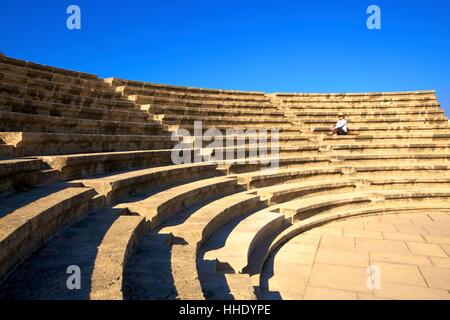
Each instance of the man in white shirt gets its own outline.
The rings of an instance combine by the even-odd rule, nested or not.
[[[339,113],[339,119],[336,124],[335,127],[331,128],[330,127],[331,135],[337,134],[338,135],[347,135],[348,133],[348,124],[346,119],[345,121],[345,117],[343,113]]]

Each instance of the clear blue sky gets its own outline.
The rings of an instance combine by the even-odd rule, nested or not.
[[[103,77],[113,76],[155,82],[215,88],[268,91],[333,92],[385,91],[436,89],[443,107],[450,116],[450,0],[406,0],[266,1],[225,0],[221,1],[171,0],[99,1],[89,0],[27,1],[2,1],[0,8],[0,51],[11,56],[41,63],[93,73]],[[80,5],[82,13],[82,30],[70,32],[66,27],[66,8],[72,4]],[[373,3],[379,5],[382,11],[382,29],[375,31],[366,29],[366,8]]]

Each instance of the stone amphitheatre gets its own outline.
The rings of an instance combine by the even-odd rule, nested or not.
[[[39,299],[374,299],[450,299],[450,127],[433,91],[334,94],[270,93],[207,89],[148,83],[114,78],[103,79],[94,75],[31,63],[1,55],[0,64],[0,299]],[[204,129],[279,129],[278,169],[264,170],[273,154],[221,161],[208,156],[208,149],[195,143],[194,121],[201,121]],[[177,143],[171,135],[179,129],[187,129],[193,136],[182,152],[206,155],[203,162],[174,164],[171,155]],[[339,112],[346,113],[352,133],[346,136],[330,136],[328,130],[335,123]],[[80,287],[71,288],[67,283],[76,267],[80,272]],[[244,156],[254,146],[246,142]],[[227,135],[223,140],[234,140],[239,137]]]

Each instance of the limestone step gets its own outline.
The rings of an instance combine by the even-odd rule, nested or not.
[[[282,125],[287,123],[290,124],[285,117],[276,117],[272,116],[268,117],[264,116],[247,116],[236,115],[232,118],[229,116],[219,117],[221,116],[195,115],[181,115],[163,114],[159,115],[163,122],[169,124],[187,124],[194,123],[194,121],[202,121],[204,125],[208,125],[211,126],[216,124],[219,125],[235,125],[233,124],[239,125],[246,124],[250,125],[258,123],[264,124],[268,126],[273,126]]]
[[[358,192],[327,195],[297,199],[284,203],[280,205],[280,212],[294,221],[299,220],[304,220],[311,216],[322,213],[324,210],[328,213],[333,212],[340,211],[344,212],[351,209],[357,209],[364,208],[368,204],[381,202],[388,204],[402,205],[405,202],[417,201],[419,204],[421,201],[428,202],[438,202],[442,203],[450,200],[450,192],[444,188],[442,189],[412,190],[375,190]]]
[[[87,188],[67,185],[43,188],[39,188],[15,195],[3,199],[0,207],[0,245],[1,249],[0,262],[0,279],[4,279],[12,269],[16,267],[26,259],[29,255],[63,228],[74,221],[87,215],[89,200],[95,195],[95,191],[91,188]]]
[[[308,102],[312,101],[323,102],[331,101],[348,102],[362,102],[367,101],[371,102],[388,101],[422,100],[431,100],[436,99],[435,91],[422,91],[408,92],[403,92],[364,93],[358,94],[353,93],[335,94],[293,94],[277,93],[275,97],[280,99],[284,102]]]
[[[383,133],[378,134],[366,135],[358,135],[342,136],[332,135],[334,136],[325,135],[321,138],[321,142],[327,145],[337,145],[359,143],[365,142],[369,143],[429,143],[436,142],[440,143],[448,141],[450,137],[450,133],[446,134],[432,133],[415,133],[407,134]]]
[[[105,81],[116,87],[121,86],[125,86],[137,88],[155,89],[176,92],[199,93],[212,94],[223,95],[221,94],[229,95],[229,94],[245,96],[266,96],[264,92],[249,91],[227,90],[218,89],[200,88],[184,86],[180,86],[163,84],[158,84],[154,83],[131,80],[116,78],[106,78]]]
[[[59,83],[64,83],[77,85],[82,86],[89,87],[93,89],[97,89],[106,90],[111,88],[109,84],[105,83],[102,79],[98,79],[95,75],[91,78],[87,78],[79,77],[79,75],[68,75],[56,73],[49,71],[44,71],[44,70],[26,67],[25,65],[19,67],[18,65],[0,62],[0,72],[7,73],[24,76],[28,78],[36,79],[40,80],[53,81]]]
[[[217,175],[216,164],[210,163],[196,163],[192,164],[188,164],[164,166],[138,170],[133,170],[121,173],[93,178],[80,180],[84,186],[94,188],[100,194],[106,196],[106,204],[110,204],[120,199],[125,199],[132,195],[152,190],[156,190],[164,186],[168,186],[185,182],[211,177]]]
[[[16,157],[34,155],[55,155],[99,152],[120,151],[146,150],[153,149],[171,149],[174,145],[170,136],[152,135],[111,135],[89,134],[75,134],[55,133],[33,132],[0,132],[0,139],[7,145],[14,147],[14,154]]]
[[[146,231],[147,227],[144,218],[137,216],[120,215],[109,228],[99,246],[92,273],[91,285],[89,299],[92,300],[120,300],[124,299],[123,290],[123,274],[125,266],[129,258],[136,249]]]
[[[407,176],[392,178],[367,177],[361,178],[354,177],[350,178],[340,177],[336,179],[318,180],[320,179],[297,181],[288,181],[288,183],[259,188],[255,190],[261,199],[269,202],[269,204],[279,204],[296,198],[322,195],[331,195],[337,193],[342,193],[346,192],[350,193],[362,191],[375,190],[400,190],[407,189],[411,190],[416,189],[435,189],[440,188],[444,189],[450,182],[450,175],[444,176],[430,174],[424,177]]]
[[[43,164],[41,160],[33,159],[12,159],[10,160],[0,160],[0,196],[4,196],[15,192],[19,192],[37,186],[38,184],[39,171],[43,168]]]
[[[347,103],[342,103],[338,104],[336,103],[304,104],[283,105],[279,107],[287,113],[292,115],[308,113],[331,113],[333,114],[341,112],[348,115],[357,114],[368,114],[375,113],[380,114],[389,113],[418,112],[423,113],[431,111],[439,111],[440,104],[432,100],[431,102],[419,102],[409,103],[405,102],[385,103],[374,104],[358,103],[353,104]]]
[[[351,136],[352,135],[358,135],[379,134],[386,133],[393,134],[394,132],[400,134],[412,133],[417,134],[427,133],[429,134],[434,133],[445,134],[450,133],[450,128],[446,125],[436,125],[426,124],[422,126],[398,125],[388,126],[384,125],[367,127],[367,125],[363,127],[353,126],[349,126]],[[317,127],[313,128],[309,128],[304,130],[320,133],[329,132],[329,127]]]
[[[98,79],[96,75],[91,74],[87,73],[74,71],[48,66],[27,61],[8,57],[4,56],[0,56],[0,63],[5,64],[13,65],[15,66],[24,67],[38,71],[42,71],[47,72],[54,74],[63,75],[74,77],[82,79],[92,80]]]
[[[270,207],[250,215],[242,220],[232,229],[230,233],[226,235],[222,235],[218,232],[212,236],[208,243],[204,257],[205,260],[216,260],[216,272],[234,273],[246,273],[245,269],[249,262],[249,258],[252,252],[263,240],[267,236],[283,228],[287,225],[283,214],[271,211]],[[208,250],[208,247],[213,249]]]
[[[114,108],[126,110],[130,110],[137,109],[137,106],[133,102],[120,99],[112,99],[108,98],[106,99],[75,95],[67,92],[59,91],[50,91],[23,87],[19,85],[11,84],[7,84],[0,82],[0,95],[7,95],[19,98],[30,99],[41,101],[49,101],[54,103],[58,103],[81,106],[113,109]]]
[[[115,208],[125,208],[130,212],[144,217],[149,223],[152,230],[175,214],[189,207],[207,200],[225,196],[237,192],[239,189],[236,178],[231,176],[220,176],[207,179],[200,180],[176,186],[160,192],[151,195],[147,197],[139,197],[130,201],[116,205]]]
[[[158,97],[154,97],[138,95],[128,95],[129,99],[134,102],[140,104],[147,105],[145,104],[156,105],[170,105],[190,107],[210,108],[214,107],[219,108],[242,108],[240,107],[249,108],[253,107],[258,108],[268,108],[269,110],[276,111],[273,105],[270,104],[270,101],[255,102],[253,101],[232,101],[210,100],[197,100],[189,99],[191,100],[170,98]]]
[[[405,160],[403,164],[394,164],[390,161],[386,162],[382,165],[378,165],[380,160],[376,160],[371,165],[347,166],[344,165],[331,167],[325,165],[321,167],[316,165],[303,168],[288,168],[271,171],[257,171],[238,175],[238,182],[248,188],[258,187],[258,188],[279,183],[298,181],[332,179],[340,179],[344,177],[366,178],[381,177],[388,175],[392,177],[397,177],[400,179],[405,176],[425,177],[430,176],[447,177],[448,173],[449,163],[436,165],[428,164],[411,164],[411,161]]]
[[[329,146],[322,146],[329,150],[332,155],[339,154],[345,155],[355,153],[373,154],[382,153],[382,154],[389,153],[406,153],[410,154],[419,153],[430,153],[434,152],[441,153],[446,153],[450,154],[450,144],[440,143],[414,143],[372,144],[358,144],[344,145],[344,144]]]
[[[54,80],[38,79],[29,77],[14,73],[6,73],[0,71],[0,82],[6,84],[17,85],[31,89],[42,90],[50,92],[52,91],[63,92],[74,95],[77,95],[103,99],[122,99],[122,95],[116,92],[110,88],[106,87],[100,82],[101,86],[96,86],[92,87],[84,84],[86,83],[79,84],[58,82]]]
[[[245,192],[241,192],[217,200],[209,203],[195,211],[186,218],[180,217],[183,221],[182,224],[174,222],[167,226],[163,226],[158,232],[162,234],[171,234],[175,242],[172,246],[171,257],[171,262],[173,282],[179,299],[201,299],[203,294],[199,280],[196,265],[196,259],[197,251],[210,236],[225,224],[238,217],[258,210],[264,206],[258,196],[249,194]],[[182,244],[178,244],[181,240]]]
[[[81,106],[69,105],[29,99],[18,98],[4,95],[0,95],[0,110],[7,112],[16,112],[49,116],[75,118],[97,120],[114,121],[137,122],[143,122],[147,120],[148,116],[146,112],[131,109],[126,111],[113,109],[87,107]]]
[[[424,111],[416,110],[409,110],[405,109],[400,111],[384,111],[386,110],[378,111],[369,110],[367,111],[356,111],[353,109],[349,110],[347,116],[359,118],[378,118],[399,117],[408,116],[416,118],[417,117],[436,116],[440,116],[444,115],[443,109],[439,109],[439,104],[434,104],[431,106],[436,106],[438,109],[432,109]],[[332,110],[328,111],[320,110],[307,110],[303,111],[293,110],[289,110],[289,113],[301,119],[308,119],[323,118],[321,117],[336,119],[343,110]]]
[[[259,109],[253,107],[251,108],[221,108],[213,107],[209,108],[195,107],[191,107],[172,105],[158,105],[152,104],[150,105],[142,105],[140,109],[146,110],[154,114],[162,114],[191,115],[218,116],[216,115],[225,116],[231,115],[242,116],[247,116],[249,117],[262,114],[265,116],[284,117],[284,112],[269,108],[264,107]]]
[[[158,97],[180,99],[202,100],[229,101],[244,101],[261,102],[265,102],[269,101],[266,96],[262,95],[252,95],[220,94],[195,93],[193,92],[184,92],[165,90],[133,87],[123,86],[116,87],[117,91],[122,93],[126,95],[139,95],[149,97]]]
[[[162,132],[165,127],[159,123],[154,121],[140,122],[131,122],[109,121],[72,118],[48,116],[13,112],[8,112],[0,111],[0,121],[2,122],[1,131],[47,132],[68,133],[95,134],[157,134]]]
[[[163,150],[147,150],[116,152],[92,153],[64,155],[44,156],[38,157],[50,167],[60,172],[61,178],[67,180],[102,174],[115,171],[144,168],[165,165],[169,165],[173,164],[171,156],[173,150],[169,149]]]
[[[113,209],[109,207],[90,215],[66,228],[22,264],[7,280],[1,290],[0,298],[11,299],[26,299],[75,300],[98,299],[122,299],[122,280],[127,261],[133,252],[146,229],[142,217],[126,215],[124,210]],[[67,271],[70,266],[80,267],[81,276],[80,283],[82,287],[78,290],[69,290],[66,284],[68,275]],[[39,273],[39,277],[34,276]]]
[[[442,165],[446,166],[449,162],[449,154],[384,154],[374,155],[354,154],[352,155],[339,155],[309,156],[305,157],[299,156],[268,157],[247,159],[239,159],[231,161],[221,161],[217,164],[219,169],[229,173],[242,173],[256,171],[273,173],[286,168],[297,168],[320,167],[333,165],[334,167],[343,166],[374,165],[378,164],[382,159],[386,164],[390,164],[395,166],[411,164],[437,166]]]
[[[290,135],[299,134],[303,128],[298,127],[293,125],[289,123],[272,125],[268,125],[257,123],[251,124],[243,123],[238,125],[236,124],[225,125],[223,124],[214,124],[210,125],[206,123],[201,122],[197,127],[193,124],[186,124],[168,125],[168,130],[174,132],[183,129],[188,131],[191,135],[195,135],[195,130],[201,131],[203,135],[207,130],[212,129],[216,129],[222,131],[222,135],[226,134],[226,130],[235,130],[243,132],[249,134],[254,134],[259,131],[266,132],[269,134],[276,131],[281,135],[282,134]],[[312,129],[308,128],[307,136],[308,135],[315,132]],[[218,131],[214,130],[214,135],[218,135]]]
[[[348,119],[348,124],[349,128],[356,127],[362,127],[375,128],[381,125],[385,127],[400,126],[416,126],[420,125],[426,127],[432,125],[442,125],[446,126],[448,121],[444,116],[439,118],[428,118],[424,119],[410,118],[399,118],[385,119],[387,118],[379,119]],[[310,127],[323,126],[327,126],[327,128],[334,127],[336,123],[336,119],[314,119],[312,120],[306,120],[298,121],[298,124]]]

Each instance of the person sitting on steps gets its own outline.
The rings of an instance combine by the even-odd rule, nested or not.
[[[339,119],[336,124],[335,127],[331,128],[330,127],[331,135],[337,134],[338,135],[348,135],[349,133],[348,127],[348,123],[343,113],[339,113],[338,118],[339,116]]]

